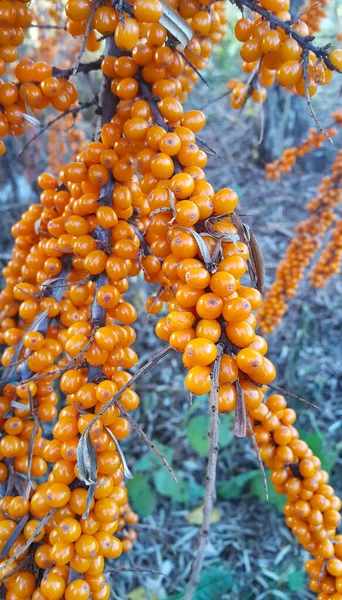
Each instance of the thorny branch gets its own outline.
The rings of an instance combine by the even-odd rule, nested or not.
[[[100,56],[99,58],[93,61],[86,63],[79,63],[77,70],[77,74],[82,74],[86,75],[93,71],[97,71],[101,67],[103,56]],[[67,79],[74,74],[74,67],[69,68],[65,69],[61,69],[53,66],[52,71],[52,75],[57,78],[63,78]]]

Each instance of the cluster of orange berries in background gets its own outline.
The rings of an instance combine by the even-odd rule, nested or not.
[[[283,87],[296,93],[303,97],[306,97],[303,60],[303,50],[299,43],[279,26],[272,28],[270,23],[260,15],[255,14],[254,19],[243,17],[236,22],[234,29],[234,34],[237,40],[242,43],[240,54],[243,61],[242,70],[250,75],[247,84],[236,79],[228,80],[227,88],[231,93],[231,106],[239,110],[250,96],[257,103],[264,102],[267,96],[267,88],[271,86],[276,82]],[[314,54],[310,51],[308,55],[308,87],[310,97],[315,94],[319,85],[325,85],[331,81],[333,72],[327,68],[323,61],[319,61]],[[290,0],[266,0],[260,2],[260,6],[285,22],[291,20],[290,7]],[[304,19],[299,18],[290,28],[304,37],[310,34],[309,26]],[[334,66],[340,69],[342,65],[342,50],[333,50],[328,56]]]
[[[327,283],[330,277],[336,274],[340,273],[342,260],[342,221],[338,220],[331,232],[331,240],[323,250],[319,259],[309,276],[310,281],[314,288],[324,287]]]
[[[259,328],[265,333],[271,332],[281,321],[288,308],[287,301],[296,295],[300,282],[304,275],[305,269],[309,266],[329,229],[335,220],[334,209],[342,200],[341,186],[342,174],[342,153],[340,149],[331,168],[331,176],[324,176],[318,189],[318,193],[306,207],[312,214],[295,228],[295,236],[291,241],[286,251],[285,257],[280,263],[276,273],[275,280],[266,294],[263,304],[257,315]],[[330,277],[334,274],[336,266],[331,266]],[[313,276],[312,281],[320,281],[323,285],[323,280]],[[324,284],[328,282],[327,270]]]
[[[308,27],[311,35],[312,34],[319,32],[321,27],[321,21],[327,17],[327,13],[325,9],[328,5],[328,0],[322,0],[318,3],[314,0],[309,0],[307,4],[302,7],[301,12],[301,20],[306,23]]]
[[[0,103],[4,110],[0,117],[0,137],[3,138],[7,135],[21,136],[25,131],[25,116],[28,111],[41,110],[51,104],[56,110],[63,112],[71,107],[78,100],[78,92],[76,87],[71,81],[53,76],[52,66],[43,61],[36,62],[29,58],[24,58],[16,65],[15,72],[19,85],[13,82],[3,83],[0,87]],[[1,140],[0,153],[5,153],[5,143]]]
[[[286,400],[280,395],[272,395],[250,414],[254,427],[254,436],[260,450],[260,454],[265,464],[271,471],[271,480],[277,493],[286,495],[287,501],[284,507],[286,523],[298,541],[315,558],[308,561],[305,566],[310,576],[310,590],[318,594],[318,600],[342,600],[342,536],[335,533],[341,521],[341,501],[329,484],[329,474],[321,468],[321,462],[304,441],[300,439],[298,431],[293,425],[296,419],[296,412],[287,406]]]
[[[320,149],[328,139],[325,133],[310,127],[308,134],[308,137],[297,147],[286,148],[280,158],[271,163],[265,165],[266,173],[266,179],[278,179],[282,174],[291,172],[298,159],[311,152],[316,149]],[[337,132],[336,128],[331,127],[326,130],[326,133],[331,137],[336,136]]]

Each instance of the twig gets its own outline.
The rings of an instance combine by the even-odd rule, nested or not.
[[[218,437],[219,427],[218,404],[219,375],[221,359],[223,352],[223,345],[218,344],[218,354],[213,367],[212,383],[210,393],[210,421],[209,430],[210,444],[208,458],[206,477],[206,485],[203,509],[203,517],[198,546],[195,559],[192,566],[192,572],[183,600],[191,600],[199,582],[201,570],[203,566],[204,558],[210,527],[210,520],[213,503],[215,495],[216,473],[218,449]]]
[[[190,67],[198,76],[205,85],[209,88],[210,88],[210,85],[209,84],[200,72],[192,63],[188,58],[182,51],[181,54],[180,52],[181,55],[185,61]]]
[[[133,427],[137,433],[156,455],[160,459],[161,463],[165,466],[174,480],[178,483],[177,477],[176,476],[168,462],[164,456],[160,451],[154,444],[147,434],[145,433],[139,425],[127,411],[122,406],[119,401],[115,401],[116,404],[120,410],[120,411]],[[131,379],[129,383],[132,381]]]
[[[309,111],[312,118],[316,124],[319,129],[332,144],[333,144],[332,138],[329,135],[326,130],[321,124],[314,110],[311,102],[309,84],[309,75],[308,71],[309,63],[309,51],[305,49],[303,52],[303,71],[305,91],[305,95]]]
[[[15,160],[19,160],[30,145],[46,131],[58,121],[63,118],[69,114],[73,114],[74,119],[78,113],[92,106],[96,105],[98,100],[97,96],[95,96],[94,99],[86,103],[81,104],[76,107],[68,109],[60,114],[58,116],[51,120],[34,135],[24,146],[20,152],[17,156]]]
[[[166,574],[160,571],[158,571],[151,569],[146,569],[137,567],[133,568],[123,567],[119,567],[115,568],[107,568],[102,572],[105,573],[109,573],[125,571],[128,572],[148,573],[150,574],[166,576]]]
[[[260,455],[260,451],[256,441],[252,424],[249,414],[247,413],[246,415],[247,423],[251,438],[253,447],[254,447],[257,457],[260,473],[262,478],[265,495],[267,502],[269,501],[268,489],[266,476],[263,462]]]
[[[86,75],[92,71],[97,70],[101,67],[102,59],[103,61],[103,56],[100,56],[98,59],[87,63],[79,63],[77,70],[77,74],[81,73]],[[73,67],[66,69],[61,69],[54,66],[52,70],[52,75],[57,78],[68,78],[73,75],[74,75],[74,71],[75,67]]]
[[[93,19],[95,12],[102,2],[102,0],[96,0],[93,4],[88,19],[87,23],[86,28],[82,42],[81,48],[74,67],[72,73],[72,78],[78,71],[79,65],[85,50],[89,35],[91,30]]]
[[[229,91],[226,91],[219,96],[211,100],[201,107],[200,110],[204,111],[203,110],[210,105],[226,97],[231,94],[231,90],[227,90]]]
[[[271,385],[270,383],[266,385],[273,390],[280,392],[286,396],[288,396],[293,398],[303,403],[312,408],[314,408],[318,409],[319,407],[316,405],[299,396],[287,391],[287,390],[272,383]]]
[[[29,28],[49,29],[50,30],[62,30],[67,31],[67,26],[65,25],[59,25],[39,24],[35,24],[31,23],[28,27]]]
[[[97,420],[99,418],[114,404],[116,404],[120,411],[122,413],[139,435],[158,457],[162,463],[167,469],[175,481],[178,481],[171,467],[163,455],[153,443],[147,434],[142,430],[138,424],[124,408],[120,403],[119,399],[126,389],[130,388],[141,376],[145,374],[167,354],[172,350],[170,347],[166,347],[150,359],[146,364],[141,367],[137,373],[114,395],[112,399],[105,404],[88,425],[82,435],[88,435],[91,428]]]
[[[2,568],[5,569],[20,557],[29,547],[35,540],[35,538],[39,535],[46,524],[53,515],[57,509],[53,508],[49,512],[39,523],[29,539],[27,539],[25,543],[6,561],[2,564]],[[1,582],[5,579],[1,577],[0,582]]]

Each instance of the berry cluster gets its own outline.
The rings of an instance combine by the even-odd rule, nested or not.
[[[341,501],[329,484],[329,474],[321,468],[321,462],[304,441],[300,439],[298,431],[293,425],[296,419],[296,412],[287,406],[286,400],[280,395],[270,395],[266,401],[250,412],[255,439],[260,451],[261,457],[267,467],[271,469],[271,480],[277,493],[286,495],[287,501],[284,507],[286,523],[303,548],[315,557],[306,563],[306,569],[310,575],[310,589],[318,595],[318,600],[342,600],[342,563],[341,536],[335,533],[341,521]]]
[[[327,141],[327,137],[325,133],[310,127],[308,134],[308,137],[297,147],[286,148],[281,157],[273,162],[266,165],[266,179],[278,179],[282,174],[291,172],[298,159],[311,152],[316,149],[320,149],[325,141]],[[334,127],[329,127],[326,132],[331,137],[336,136],[338,130]]]
[[[308,27],[311,35],[312,34],[319,32],[321,27],[321,21],[327,17],[327,13],[325,9],[328,5],[328,0],[322,0],[318,3],[313,0],[309,0],[307,4],[302,7],[301,14],[301,20],[306,23]]]
[[[342,223],[339,219],[331,232],[331,240],[322,252],[320,257],[309,276],[310,281],[313,287],[324,287],[327,283],[328,279],[334,275],[340,273],[342,257]]]
[[[291,241],[287,249],[285,257],[278,266],[276,277],[266,295],[262,306],[258,314],[258,324],[264,333],[269,333],[280,323],[287,310],[287,301],[296,295],[300,282],[304,275],[305,269],[309,266],[329,229],[335,220],[334,209],[342,201],[341,190],[342,168],[342,153],[340,149],[331,169],[331,175],[323,178],[318,190],[318,194],[306,207],[311,214],[306,221],[301,222],[295,229],[296,235]],[[333,267],[330,275],[334,273]]]
[[[239,110],[250,96],[257,103],[264,102],[267,96],[267,88],[271,86],[276,82],[285,88],[293,91],[303,97],[315,95],[319,85],[325,85],[331,81],[334,68],[341,69],[342,65],[342,50],[332,50],[328,56],[329,68],[325,61],[319,60],[311,49],[305,49],[305,44],[299,42],[311,33],[305,19],[298,19],[286,27],[286,22],[291,21],[290,6],[290,0],[262,0],[260,4],[261,10],[257,10],[259,6],[255,7],[256,13],[253,19],[244,17],[238,20],[234,29],[234,33],[237,40],[242,43],[240,54],[243,61],[242,70],[250,75],[248,82],[244,83],[236,79],[228,81],[227,87],[231,94],[231,106]],[[243,3],[249,8],[254,9],[253,3]],[[308,80],[307,91],[305,82],[306,75]],[[277,18],[272,23],[272,15]]]

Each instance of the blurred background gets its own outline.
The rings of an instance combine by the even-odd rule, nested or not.
[[[191,408],[184,386],[184,372],[179,355],[168,356],[136,386],[142,403],[134,416],[170,462],[178,477],[178,486],[134,432],[122,445],[134,478],[129,484],[130,502],[140,518],[134,551],[123,560],[124,573],[113,573],[112,598],[118,600],[174,600],[180,598],[190,571],[202,518],[201,507],[204,494],[206,456],[208,449],[208,397],[195,398]],[[299,144],[314,124],[309,115],[306,101],[274,87],[263,106],[247,103],[241,112],[232,110],[226,90],[227,79],[241,75],[239,45],[232,33],[239,11],[229,5],[229,30],[226,39],[216,50],[210,65],[189,100],[187,107],[204,109],[208,122],[201,139],[213,149],[207,170],[209,180],[215,186],[233,187],[239,194],[240,208],[262,247],[266,268],[266,288],[273,282],[275,270],[293,234],[293,229],[305,216],[305,206],[315,195],[318,184],[329,168],[342,142],[342,135],[335,136],[333,145],[326,140],[322,148],[298,160],[292,172],[275,181],[265,179],[265,163],[279,157],[284,148]],[[308,600],[314,597],[307,589],[307,580],[303,567],[307,558],[286,527],[282,513],[283,499],[275,494],[269,485],[270,503],[266,502],[256,457],[249,439],[239,440],[233,437],[231,414],[221,418],[216,502],[204,570],[194,600],[236,599],[245,600]],[[342,407],[341,402],[342,380],[342,280],[337,275],[323,290],[314,290],[305,279],[282,324],[268,337],[270,359],[277,365],[277,384],[319,406],[318,410],[310,409],[294,400],[289,402],[299,413],[298,426],[302,436],[321,459],[339,493],[342,489]],[[10,229],[27,205],[37,201],[39,191],[34,181],[43,168],[58,171],[58,165],[75,155],[90,136],[97,119],[90,109],[75,121],[76,134],[69,134],[75,120],[61,121],[40,136],[18,157],[26,142],[37,132],[32,128],[25,137],[11,140],[0,164],[1,193],[0,198],[1,239],[0,267],[9,259],[12,245]],[[332,113],[341,107],[341,84],[336,76],[333,85],[321,88],[312,101],[323,126],[332,126]],[[136,350],[140,357],[138,367],[162,347],[154,332],[157,316],[140,314]],[[336,39],[342,14],[342,5],[336,1],[329,4],[328,15],[318,36],[320,45]],[[131,285],[131,302],[141,307],[153,291],[141,278]],[[81,81],[80,101],[85,101],[99,90],[99,81],[93,73]],[[49,32],[32,30],[28,54]],[[58,48],[59,66],[63,66],[63,53],[71,49]]]

